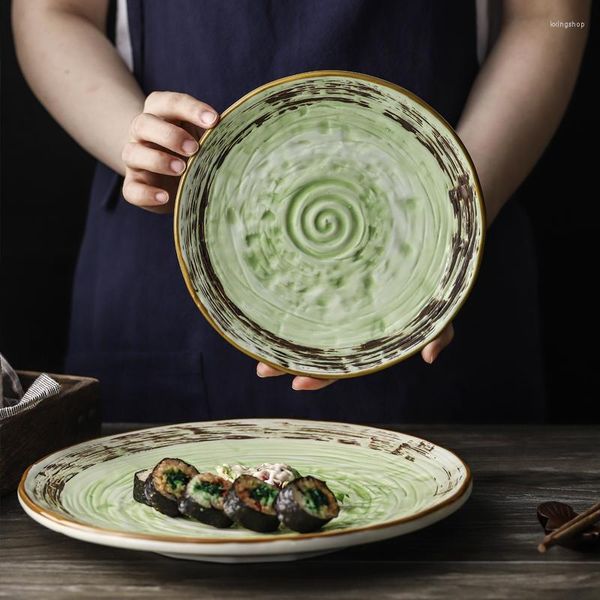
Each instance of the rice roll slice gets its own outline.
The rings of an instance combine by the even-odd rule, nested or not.
[[[178,502],[184,493],[187,485],[191,478],[198,474],[198,470],[193,466],[182,460],[173,458],[163,458],[154,468],[146,480],[145,489],[146,499],[153,508],[166,515],[174,517],[179,516]]]
[[[319,529],[339,514],[339,506],[334,494],[323,481],[311,476],[305,476],[294,480],[282,489],[277,498],[275,506],[280,522],[288,528],[301,533],[308,533]]]
[[[263,533],[275,531],[279,527],[279,522],[275,508],[275,503],[279,490],[276,486],[267,483],[253,476],[244,474],[235,479],[225,499],[224,508],[225,514],[232,520],[248,529]]]
[[[178,507],[181,514],[187,517],[218,528],[226,528],[232,526],[232,521],[223,511],[225,497],[231,486],[231,482],[211,473],[206,472],[198,474],[191,478],[187,485],[183,495],[180,499]]]
[[[150,506],[145,494],[145,484],[148,477],[151,473],[153,469],[144,469],[138,471],[134,473],[133,494],[133,499],[137,502]]]

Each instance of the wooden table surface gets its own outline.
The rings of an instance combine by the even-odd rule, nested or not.
[[[349,599],[428,598],[542,598],[600,598],[600,551],[583,554],[556,546],[543,556],[535,548],[543,533],[536,519],[536,505],[545,500],[567,501],[579,512],[600,500],[600,426],[470,426],[390,425],[386,427],[418,435],[455,451],[470,464],[474,475],[474,492],[465,506],[452,516],[424,530],[401,537],[298,562],[231,565],[176,560],[157,555],[98,546],[71,539],[48,530],[29,519],[21,509],[14,495],[3,498],[0,516],[1,563],[0,597],[45,599],[90,598],[126,599],[131,598],[234,599],[339,598]],[[126,430],[129,426],[109,426],[105,433]]]

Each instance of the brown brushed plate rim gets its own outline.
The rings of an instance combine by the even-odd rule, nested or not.
[[[487,212],[480,183],[474,163],[467,149],[453,128],[440,113],[412,92],[392,82],[366,74],[342,70],[319,70],[300,73],[276,79],[260,86],[244,95],[221,113],[219,122],[226,118],[230,113],[259,93],[285,83],[319,77],[342,76],[378,84],[407,96],[440,121],[446,126],[451,137],[461,149],[472,171],[474,185],[482,221],[481,240],[475,263],[473,276],[467,286],[460,301],[449,312],[446,323],[451,323],[463,306],[472,291],[480,270],[486,240],[487,220]],[[188,268],[183,257],[178,225],[180,218],[181,198],[186,179],[192,165],[200,154],[200,149],[213,132],[215,128],[206,130],[199,140],[199,151],[189,159],[185,170],[180,179],[175,201],[173,222],[174,240],[177,257],[188,292],[206,320],[224,340],[246,355],[275,369],[293,375],[312,377],[318,379],[347,379],[372,374],[401,362],[415,355],[425,348],[432,340],[426,338],[409,351],[389,360],[378,366],[345,373],[337,373],[332,377],[306,370],[298,370],[278,364],[241,346],[216,323],[198,296],[192,284]]]
[[[64,517],[61,513],[41,507],[25,491],[25,482],[29,473],[34,466],[53,455],[72,447],[72,446],[48,454],[28,467],[22,475],[17,492],[19,499],[32,511],[60,525],[77,528],[82,531],[108,536],[114,536],[126,539],[134,539],[192,544],[238,544],[275,543],[281,541],[297,541],[306,539],[341,536],[393,527],[397,525],[417,520],[430,514],[437,512],[461,499],[469,490],[473,480],[471,469],[468,464],[452,451],[420,437],[384,428],[367,426],[371,431],[407,435],[413,439],[441,448],[453,456],[465,469],[465,478],[449,498],[434,506],[409,516],[396,519],[373,525],[312,533],[287,535],[259,538],[239,538],[219,539],[198,537],[154,535],[133,532],[129,533],[118,530],[83,524],[75,520]],[[117,438],[155,429],[155,426],[123,433],[95,438],[81,444],[98,441],[107,438]],[[235,423],[255,423],[258,419],[234,419]],[[310,424],[315,420],[293,418],[293,421]],[[337,421],[317,421],[324,424],[341,425]],[[203,424],[226,422],[224,420],[202,421]],[[350,423],[341,423],[344,425],[363,426]]]

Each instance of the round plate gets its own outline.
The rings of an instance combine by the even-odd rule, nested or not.
[[[422,528],[451,514],[465,502],[472,490],[469,467],[451,452],[424,440],[393,431],[342,423],[296,420],[255,419],[248,420],[202,422],[164,426],[92,440],[55,453],[32,465],[24,474],[18,489],[20,503],[32,518],[50,529],[81,540],[116,547],[156,552],[180,558],[224,562],[292,560],[404,534]],[[334,493],[344,493],[340,515],[318,532],[303,535],[283,528],[272,534],[261,534],[235,526],[229,529],[216,529],[200,523],[166,516],[132,499],[133,473],[151,467],[164,457],[177,457],[192,463],[201,471],[214,471],[216,465],[223,463],[259,464],[265,462],[286,462],[306,475],[311,474],[325,480]]]
[[[280,79],[254,90],[224,112],[220,123],[201,137],[199,151],[191,160],[181,180],[175,205],[174,232],[179,262],[190,293],[206,318],[225,339],[248,355],[290,373],[335,378],[363,375],[387,367],[417,352],[452,319],[471,290],[478,268],[484,239],[484,208],[476,172],[460,140],[443,118],[413,94],[389,82],[354,73],[321,70]]]

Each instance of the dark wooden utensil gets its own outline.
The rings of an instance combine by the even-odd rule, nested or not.
[[[538,552],[545,553],[547,549],[556,544],[576,549],[589,549],[600,543],[600,527],[594,526],[595,522],[600,521],[600,502],[594,505],[581,514],[577,514],[570,505],[559,502],[546,502],[538,506],[537,513],[538,519],[547,534],[538,546]]]

